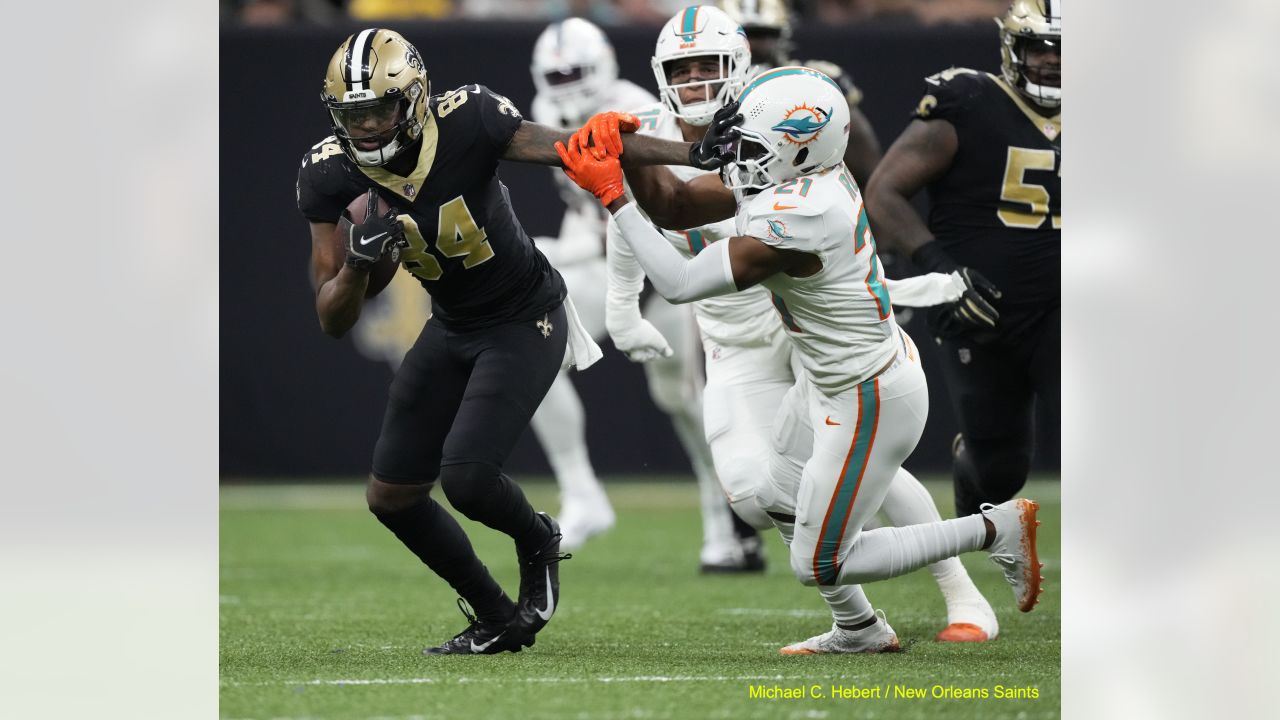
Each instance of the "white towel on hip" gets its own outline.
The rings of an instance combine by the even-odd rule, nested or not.
[[[566,320],[568,324],[568,332],[566,352],[561,369],[566,370],[571,367],[575,367],[580,371],[584,370],[592,365],[602,357],[602,351],[580,320],[570,296],[566,294],[564,304]]]

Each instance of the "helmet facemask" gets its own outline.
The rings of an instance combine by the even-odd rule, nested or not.
[[[1005,78],[1034,103],[1046,108],[1055,108],[1061,106],[1061,36],[1015,36],[1002,32],[1003,48],[1007,58],[1005,63],[1013,77]],[[1041,67],[1032,67],[1027,60],[1028,53],[1038,53],[1045,56]],[[1056,63],[1049,62],[1049,53],[1057,54],[1060,60]]]
[[[733,148],[734,160],[726,165],[722,177],[726,187],[734,191],[740,201],[743,190],[763,189],[781,182],[775,179],[771,171],[780,159],[776,146],[762,135],[754,131],[742,130]]]
[[[662,62],[654,57],[653,67],[662,101],[673,114],[691,125],[701,127],[709,123],[716,112],[741,91],[744,84],[741,78],[742,72],[737,66],[735,58],[729,53],[702,53],[695,55],[672,58]],[[706,61],[715,58],[718,69],[714,78],[671,82],[678,63],[684,60],[694,59]],[[699,90],[704,99],[686,103],[681,100],[681,91],[684,87]]]
[[[537,94],[552,104],[567,126],[581,125],[593,114],[604,109],[611,88],[618,79],[617,60],[607,37],[597,26],[582,18],[570,18],[561,22],[552,23],[540,34],[535,44],[530,69]]]
[[[366,168],[385,165],[416,140],[422,129],[416,120],[415,104],[422,101],[422,89],[416,84],[409,87],[408,95],[415,95],[412,100],[405,94],[389,91],[385,97],[351,102],[325,102],[330,114],[332,127],[339,144],[353,161]],[[376,146],[364,147],[375,142]]]
[[[602,83],[599,70],[593,65],[575,65],[561,68],[551,69],[540,74],[538,85],[539,92],[544,93],[571,124],[581,124],[601,107],[606,83]]]

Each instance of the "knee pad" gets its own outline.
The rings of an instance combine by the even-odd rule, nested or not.
[[[442,467],[440,473],[440,485],[451,505],[469,518],[492,497],[494,486],[500,474],[498,467],[483,463],[460,463]]]

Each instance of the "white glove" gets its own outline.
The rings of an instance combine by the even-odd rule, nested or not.
[[[670,357],[674,352],[665,338],[648,320],[638,319],[638,321],[623,328],[610,328],[610,335],[616,347],[627,355],[632,362],[648,362],[659,357]]]

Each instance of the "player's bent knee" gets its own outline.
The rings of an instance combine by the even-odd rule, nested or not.
[[[819,585],[815,572],[812,554],[812,550],[804,550],[793,544],[791,549],[790,560],[792,570],[796,577],[803,585],[812,587]]]
[[[389,515],[408,509],[429,495],[430,483],[389,482],[371,475],[366,488],[366,502],[371,512],[376,515]]]
[[[495,466],[485,463],[470,462],[443,466],[440,472],[440,485],[447,499],[458,511],[469,517],[479,508],[485,507],[492,495],[494,485],[501,471]]]

